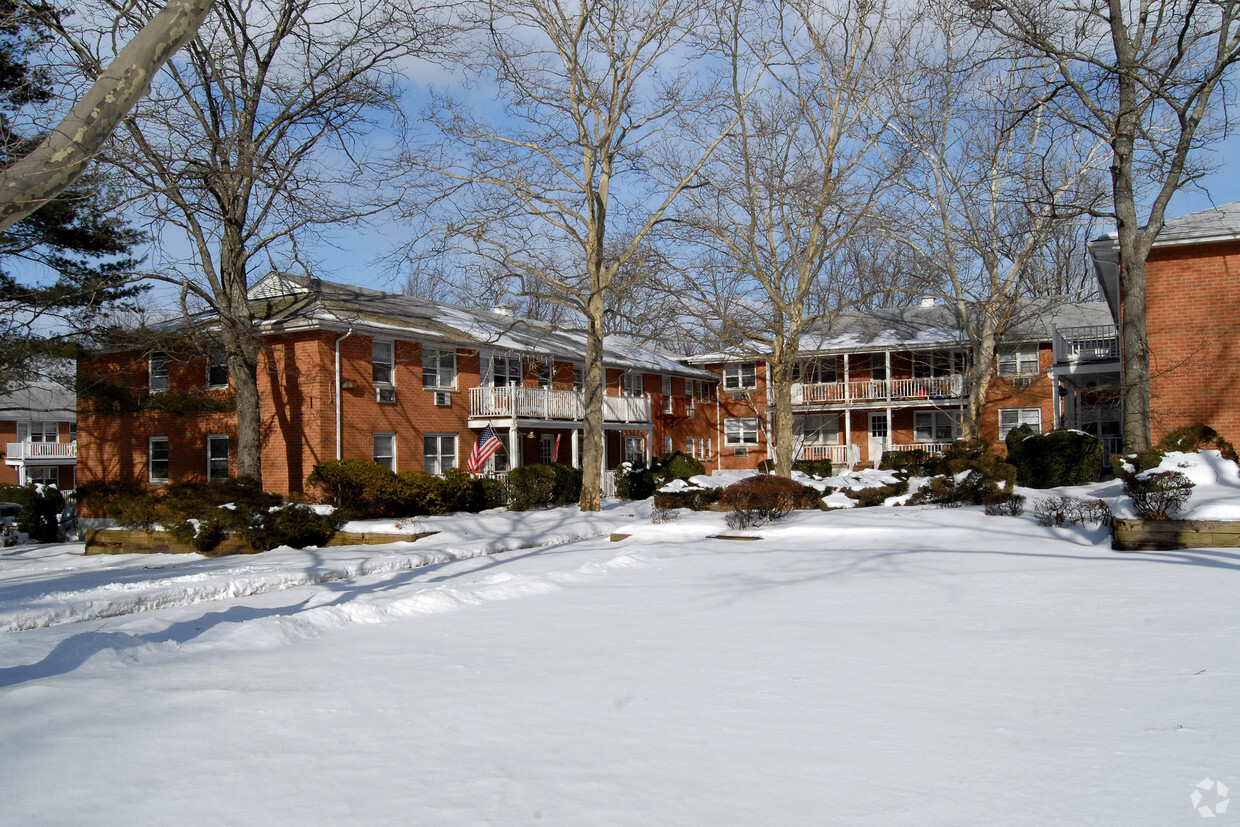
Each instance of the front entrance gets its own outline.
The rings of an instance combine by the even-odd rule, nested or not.
[[[869,418],[868,458],[874,468],[878,468],[883,453],[888,444],[889,436],[889,422],[887,413],[870,413]]]

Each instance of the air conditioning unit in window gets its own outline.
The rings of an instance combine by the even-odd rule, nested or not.
[[[1013,387],[1018,388],[1026,388],[1031,386],[1032,377],[1017,377],[1012,380]]]
[[[376,387],[376,402],[384,404],[396,404],[396,389],[391,387]]]
[[[746,396],[745,392],[739,391],[735,391],[731,393],[731,399],[734,401],[741,401],[745,400]]]
[[[438,407],[451,407],[451,395],[449,392],[441,391],[434,392],[434,405]]]
[[[749,447],[735,447],[734,450],[734,456],[748,456],[749,452]]]
[[[690,407],[686,409],[686,418],[690,420],[694,419],[696,411],[694,407]]]

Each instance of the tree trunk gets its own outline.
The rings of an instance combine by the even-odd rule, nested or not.
[[[258,387],[258,337],[248,298],[248,281],[244,245],[237,232],[228,226],[220,243],[220,281],[223,294],[218,301],[232,381],[234,386],[238,433],[236,476],[250,479],[262,487],[261,454],[262,425]]]
[[[148,92],[154,75],[196,32],[213,4],[213,0],[169,0],[166,6],[124,47],[83,98],[77,103],[34,151],[0,173],[0,231],[28,216],[52,199],[78,178],[134,104]]]
[[[587,327],[584,389],[584,412],[582,446],[582,460],[583,482],[579,502],[579,510],[596,512],[601,510],[601,477],[603,470],[603,456],[604,422],[603,401],[606,377],[603,362],[604,318],[604,305],[602,293],[596,291],[590,297],[587,308]]]
[[[775,472],[778,477],[790,478],[794,459],[793,445],[794,419],[792,411],[792,394],[791,365],[783,363],[791,361],[781,354],[771,364],[771,382],[774,388],[775,404]]]
[[[995,356],[997,345],[997,335],[995,321],[986,313],[972,349],[973,372],[968,392],[967,415],[961,425],[962,437],[966,439],[977,439],[980,435],[988,392],[995,373]]]

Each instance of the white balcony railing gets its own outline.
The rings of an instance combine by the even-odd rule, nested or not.
[[[1053,333],[1053,352],[1056,363],[1070,363],[1093,362],[1115,360],[1119,358],[1119,337],[1116,325],[1099,325],[1092,326],[1065,328],[1056,328]]]
[[[859,450],[856,445],[801,445],[796,452],[795,459],[812,461],[829,460],[835,465],[855,465],[858,460]]]
[[[921,450],[931,454],[942,454],[954,443],[950,442],[927,442],[925,443],[903,444],[893,444],[885,448],[885,451],[902,452]]]
[[[967,386],[966,377],[959,373],[947,376],[928,378],[916,378],[808,384],[794,384],[792,390],[792,401],[794,405],[828,404],[853,402],[904,401],[922,399],[949,399],[964,396]]]
[[[511,387],[479,387],[470,389],[470,416],[479,418],[500,417],[512,417],[530,419],[578,421],[584,419],[584,404],[582,394],[574,391]],[[651,403],[649,398],[604,396],[604,421],[646,423],[651,422]]]
[[[37,461],[50,462],[54,461],[75,462],[77,454],[77,443],[73,442],[27,442],[7,443],[5,456],[7,461]]]

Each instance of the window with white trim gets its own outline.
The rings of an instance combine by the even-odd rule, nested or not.
[[[451,390],[456,388],[457,375],[455,350],[443,349],[424,348],[422,357],[423,363],[423,389]]]
[[[1025,408],[1002,408],[998,410],[999,432],[999,439],[1003,441],[1011,430],[1021,425],[1028,425],[1036,433],[1041,433],[1041,416],[1042,412],[1039,407],[1029,407]]]
[[[228,478],[230,474],[229,459],[229,437],[225,435],[208,435],[207,440],[207,475],[208,481]]]
[[[870,366],[870,377],[872,381],[884,381],[888,378],[887,371],[886,354],[869,354]]]
[[[169,386],[169,357],[165,351],[152,351],[149,355],[149,389],[153,392],[161,392],[167,390]]]
[[[948,442],[960,438],[959,412],[935,411],[919,411],[914,413],[914,436],[915,442]]]
[[[540,463],[546,465],[551,464],[555,460],[554,456],[555,448],[555,434],[540,434]]]
[[[207,377],[206,384],[209,389],[223,389],[229,387],[229,366],[227,354],[223,350],[213,349],[207,354]]]
[[[522,361],[521,357],[514,355],[493,354],[491,362],[492,385],[496,387],[520,386],[523,380]]]
[[[391,385],[394,381],[394,343],[390,341],[384,341],[374,340],[372,344],[372,382],[377,385]]]
[[[758,444],[758,420],[755,416],[748,418],[731,418],[725,419],[724,426],[725,446],[754,446]]]
[[[169,472],[170,456],[169,441],[167,437],[150,437],[148,441],[148,480],[154,484],[163,484],[169,482]]]
[[[372,457],[374,462],[390,470],[395,470],[395,433],[373,433],[372,438]]]
[[[24,468],[23,475],[26,483],[32,483],[59,487],[59,466],[33,466]]]
[[[807,384],[815,384],[834,383],[839,381],[837,358],[833,357],[817,357],[797,361],[793,366],[792,375],[792,381]]]
[[[914,352],[912,365],[914,378],[932,378],[948,376],[954,373],[964,373],[965,353],[958,351],[933,351],[931,352]]]
[[[673,414],[672,386],[672,377],[669,375],[664,375],[662,379],[663,413],[668,414]]]
[[[1035,374],[1039,371],[1039,349],[1037,343],[1030,343],[1017,346],[1001,348],[998,354],[998,373],[1002,376],[1013,376]]]
[[[30,422],[17,422],[16,427],[16,433],[17,441],[25,443],[46,442],[51,443],[58,442],[59,432],[59,423],[52,421],[34,421]],[[74,423],[71,432],[77,428]]]
[[[441,475],[448,469],[457,467],[456,434],[431,434],[424,436],[424,470],[428,473]]]
[[[796,435],[805,445],[838,444],[840,440],[839,425],[839,418],[837,414],[811,414],[795,417],[795,429]]]
[[[753,389],[757,388],[756,379],[756,362],[751,362],[726,363],[723,367],[724,386],[725,390],[736,390]]]
[[[636,436],[626,435],[624,438],[624,453],[625,461],[637,465],[645,465],[645,438],[641,436]]]
[[[509,434],[506,432],[496,434],[501,446],[492,456],[488,461],[488,467],[493,472],[507,472],[510,468],[510,463],[508,446],[509,442]]]
[[[636,371],[626,371],[620,374],[620,390],[622,396],[626,397],[641,398],[644,394],[644,374]]]
[[[573,364],[572,368],[573,372],[573,390],[579,393],[584,391],[584,385],[585,369],[583,365],[577,364]]]

